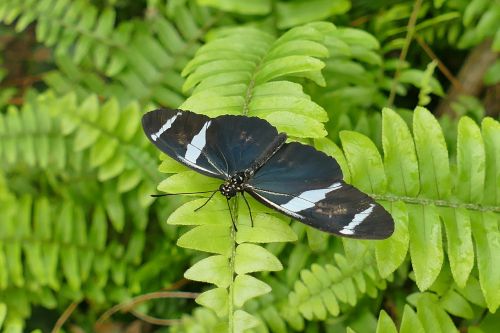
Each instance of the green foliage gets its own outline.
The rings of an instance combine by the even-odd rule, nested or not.
[[[8,307],[5,325],[7,330],[19,325],[30,313],[30,304],[38,304],[50,309],[66,303],[86,299],[103,305],[107,302],[118,302],[144,289],[142,285],[150,279],[151,273],[139,268],[148,257],[156,257],[164,251],[161,247],[144,253],[148,215],[152,201],[149,196],[158,180],[154,155],[145,150],[147,143],[140,130],[138,104],[120,105],[113,99],[100,106],[94,94],[79,104],[73,94],[58,98],[49,93],[34,97],[20,109],[11,107],[6,114],[0,116],[0,153],[3,173],[0,183],[0,202],[3,214],[0,226],[0,301]],[[166,274],[165,279],[173,279],[175,275]]]
[[[416,108],[414,115],[412,137],[405,122],[394,111],[384,109],[382,123],[384,160],[369,139],[355,132],[342,132],[341,139],[350,172],[351,183],[373,195],[391,212],[396,222],[396,230],[392,238],[377,242],[367,242],[367,248],[352,250],[353,245],[346,244],[345,249],[350,256],[335,255],[336,267],[330,263],[323,265],[313,264],[310,270],[301,271],[301,281],[296,282],[283,315],[294,329],[301,331],[304,323],[296,318],[325,320],[327,314],[338,316],[341,310],[338,304],[355,306],[360,296],[377,297],[377,289],[386,289],[386,279],[402,265],[409,251],[416,282],[420,290],[436,289],[437,278],[443,270],[450,271],[446,286],[454,285],[456,289],[438,290],[444,300],[443,308],[454,315],[469,316],[472,310],[456,309],[461,301],[467,309],[469,303],[454,290],[467,294],[473,283],[480,288],[479,303],[494,312],[499,306],[498,268],[493,264],[498,261],[498,223],[500,215],[497,198],[498,181],[497,168],[498,152],[490,149],[500,134],[500,124],[488,117],[483,121],[482,130],[468,118],[464,117],[459,123],[456,168],[452,174],[449,167],[449,160],[441,130],[435,119],[424,108]],[[443,266],[445,252],[451,268]]]
[[[497,24],[498,20],[500,17],[500,5],[497,1],[474,0],[469,3],[465,9],[463,17],[463,23],[466,27],[473,28],[467,30],[465,34],[460,38],[459,45],[462,47],[468,47],[479,43],[487,37],[491,37],[494,39],[492,47],[495,51],[500,51],[500,33]]]
[[[190,74],[184,85],[185,91],[194,88],[190,97],[180,107],[190,109],[212,116],[223,114],[241,114],[260,117],[266,119],[281,131],[286,131],[290,136],[304,138],[322,137],[326,134],[322,123],[328,119],[323,108],[311,101],[309,96],[304,93],[300,85],[285,79],[293,77],[303,77],[311,80],[320,85],[326,84],[320,70],[326,65],[319,58],[328,57],[328,52],[323,43],[324,35],[335,29],[332,25],[325,23],[315,23],[291,30],[277,39],[259,30],[250,28],[240,28],[221,31],[215,39],[201,48],[194,59],[184,69],[183,74]],[[248,43],[255,44],[254,48],[248,49]]]
[[[419,295],[416,307],[416,313],[410,306],[405,305],[399,330],[397,330],[394,323],[385,311],[381,311],[376,332],[385,332],[389,333],[396,332],[404,333],[411,332],[458,332],[455,327],[451,318],[443,310],[436,301],[434,296],[424,293]]]
[[[459,119],[433,116],[424,106],[432,109],[447,87],[436,65],[419,47],[432,48],[442,62],[458,66],[465,54],[459,53],[492,37],[492,50],[499,50],[498,2],[481,0],[425,1],[417,14],[414,40],[404,61],[398,61],[415,1],[273,1],[181,0],[175,1],[5,0],[0,3],[0,21],[8,26],[0,28],[1,69],[0,74],[0,331],[49,330],[53,320],[71,303],[85,302],[68,321],[84,331],[95,331],[94,322],[108,308],[139,294],[171,287],[183,277],[193,281],[187,288],[200,293],[195,302],[184,300],[141,304],[140,312],[163,318],[182,318],[171,332],[455,332],[494,332],[500,321],[499,221],[500,217],[500,125],[496,119],[486,117],[480,98],[462,95],[454,104]],[[390,211],[396,222],[395,235],[381,242],[339,239],[305,227],[248,198],[253,213],[253,227],[245,203],[236,199],[232,207],[237,229],[232,225],[226,200],[217,195],[196,213],[207,197],[155,200],[149,196],[156,191],[181,192],[215,190],[221,182],[196,173],[162,155],[158,173],[157,151],[147,141],[140,126],[141,113],[158,105],[188,109],[214,117],[225,113],[262,117],[292,138],[312,145],[337,159],[346,180],[373,197]],[[32,48],[48,51],[43,64],[31,59],[25,66],[25,76],[43,74],[36,86],[42,92],[26,91],[9,61],[11,35],[27,36],[33,31],[38,44]],[[498,61],[483,78],[489,86],[498,82]],[[390,89],[396,92],[393,109],[386,108]],[[127,322],[131,318],[123,314],[112,319]]]
[[[286,29],[311,22],[322,20],[329,17],[346,13],[350,8],[350,1],[346,0],[341,0],[333,2],[326,0],[311,0],[307,1],[301,0],[285,1],[263,0],[255,0],[250,2],[223,0],[198,0],[198,4],[214,7],[227,12],[249,15],[271,15],[275,17],[277,29]]]
[[[322,42],[325,34],[335,29],[331,24],[318,23],[295,28],[277,38],[253,28],[240,28],[221,31],[208,43],[199,49],[194,59],[186,66],[184,73],[189,74],[183,88],[194,91],[181,107],[214,116],[222,114],[242,114],[261,117],[271,122],[280,130],[300,138],[320,137],[326,135],[321,120],[326,121],[326,113],[304,93],[299,85],[284,79],[294,77],[305,77],[319,84],[325,84],[320,70],[325,64],[316,57],[327,57],[328,53]],[[168,224],[197,225],[178,239],[179,246],[216,254],[198,262],[184,273],[186,278],[215,284],[217,288],[206,291],[197,298],[198,303],[212,310],[227,323],[219,330],[240,331],[238,324],[251,329],[259,324],[259,320],[243,310],[244,303],[253,298],[268,293],[271,289],[269,285],[248,273],[282,270],[282,264],[272,253],[256,243],[266,243],[292,241],[297,238],[287,224],[280,219],[261,212],[264,208],[251,200],[251,206],[255,212],[253,228],[245,205],[241,204],[235,207],[238,229],[232,228],[227,213],[225,200],[220,198],[211,200],[204,209],[195,213],[194,209],[202,204],[204,199],[190,202],[181,207],[170,216]],[[218,181],[208,180],[192,171],[184,171],[169,178],[160,184],[159,188],[168,192],[175,191],[180,187],[194,191],[218,188]],[[258,46],[244,53],[248,43],[254,43]],[[164,165],[163,170],[172,171]]]
[[[369,252],[365,251],[356,253],[355,265],[350,264],[350,258],[335,253],[335,265],[329,264],[322,266],[314,263],[309,270],[303,270],[300,275],[301,279],[295,283],[293,292],[289,294],[289,302],[284,311],[284,315],[294,329],[298,331],[303,330],[304,322],[299,319],[300,315],[307,320],[324,320],[329,316],[337,317],[347,307],[355,307],[359,298],[366,295],[372,298],[376,297],[379,289],[386,289],[386,280],[382,278],[376,268],[373,252]]]
[[[325,42],[331,56],[327,59],[326,66],[323,71],[326,78],[326,87],[322,88],[314,87],[308,87],[308,91],[320,105],[324,105],[330,117],[327,127],[330,138],[337,142],[339,132],[343,130],[355,130],[364,134],[375,140],[380,140],[380,110],[388,104],[387,92],[391,89],[391,85],[395,83],[396,93],[401,96],[407,95],[412,86],[419,88],[423,106],[428,102],[430,94],[443,96],[444,92],[439,82],[433,76],[433,67],[429,68],[425,71],[413,68],[403,68],[397,82],[393,82],[392,77],[396,68],[394,61],[384,61],[379,41],[372,35],[363,30],[350,28],[338,28],[325,38]]]
[[[497,273],[491,263],[497,261],[495,248],[499,229],[492,229],[500,216],[494,188],[497,174],[486,176],[485,169],[496,170],[497,152],[487,148],[483,141],[488,136],[491,145],[498,134],[498,122],[488,118],[483,121],[482,132],[472,120],[464,118],[459,122],[457,156],[456,166],[451,172],[449,157],[441,128],[427,110],[418,107],[414,113],[412,136],[403,118],[387,108],[382,115],[382,144],[384,151],[383,160],[375,145],[366,137],[356,132],[341,132],[340,137],[351,181],[354,185],[377,198],[391,211],[396,221],[396,232],[390,239],[371,245],[371,256],[378,272],[357,257],[358,266],[347,266],[342,256],[336,256],[340,269],[333,266],[315,266],[302,274],[303,282],[295,285],[288,308],[296,310],[291,314],[282,309],[284,318],[295,318],[289,322],[294,329],[301,330],[303,322],[297,322],[298,313],[307,319],[325,319],[327,314],[339,315],[339,302],[355,305],[359,294],[376,296],[376,285],[385,289],[385,281],[404,261],[409,251],[417,285],[421,290],[428,290],[439,275],[445,259],[445,245],[453,277],[459,288],[465,288],[475,262],[478,270],[472,274],[480,281],[482,293],[490,310],[494,311],[500,306],[497,278],[485,278]],[[223,36],[202,47],[193,62],[198,65],[196,72],[187,65],[187,72],[193,72],[184,85],[189,89],[199,83],[183,107],[197,109],[212,116],[220,113],[234,113],[241,109],[252,116],[252,102],[245,99],[254,96],[248,87],[257,91],[260,73],[251,72],[257,67],[247,60],[238,60],[237,39],[230,39],[224,31]],[[206,50],[220,40],[235,49],[234,53],[227,51],[227,56],[235,63],[223,62]],[[228,297],[228,293],[217,293],[217,303],[212,296],[208,301],[225,308],[228,304],[220,299]],[[229,255],[230,233],[223,236],[225,246],[218,253]],[[187,187],[195,191],[209,189],[208,183],[202,187]],[[205,243],[200,239],[192,238],[193,243]],[[264,65],[257,68],[266,68],[266,57],[262,56]],[[268,110],[274,111],[276,107],[268,103]],[[245,36],[246,31],[239,29],[238,34]],[[200,59],[210,59],[198,66]],[[258,63],[259,57],[254,57],[253,64]],[[484,238],[478,239],[487,233],[490,238]],[[442,242],[446,232],[446,244]],[[218,82],[215,89],[212,82]],[[220,74],[221,66],[225,74]],[[238,69],[232,72],[229,67]],[[211,103],[205,104],[208,97]]]
[[[500,304],[495,282],[485,277],[492,274],[495,269],[486,263],[494,262],[496,237],[500,236],[494,226],[498,220],[499,214],[496,190],[497,175],[490,170],[495,170],[498,152],[492,149],[499,134],[499,123],[488,117],[483,121],[481,130],[470,118],[462,118],[458,126],[457,160],[454,168],[450,170],[447,150],[441,130],[435,119],[425,109],[417,108],[414,113],[413,126],[413,141],[405,122],[389,109],[383,112],[383,132],[384,162],[379,157],[377,163],[371,165],[371,174],[375,167],[387,175],[387,185],[379,181],[385,177],[378,177],[380,186],[378,190],[375,185],[375,179],[365,184],[356,182],[356,174],[352,169],[355,163],[344,143],[344,136],[341,136],[353,179],[353,183],[371,193],[381,193],[378,198],[387,200],[393,205],[399,202],[397,210],[404,221],[396,226],[404,225],[408,227],[410,254],[417,284],[421,290],[426,290],[433,282],[441,270],[444,252],[441,235],[446,232],[448,257],[455,282],[463,288],[474,265],[474,242],[476,246],[476,257],[479,277],[484,295],[490,310],[494,311]],[[388,241],[377,243],[377,253],[380,257],[379,269],[399,257],[389,254],[386,247],[389,243],[398,241],[398,230]],[[399,243],[407,244],[408,234],[405,232]],[[365,150],[365,154],[369,153],[369,148],[357,148]],[[387,192],[382,194],[384,186],[387,186]],[[355,143],[363,143],[359,137]],[[443,231],[440,218],[444,223]],[[484,238],[488,233],[488,240]]]
[[[114,97],[122,101],[137,101],[142,104],[154,102],[173,107],[182,102],[184,98],[181,88],[183,83],[180,72],[199,46],[206,31],[219,21],[219,17],[214,17],[207,9],[188,4],[177,7],[165,16],[159,12],[154,13],[144,21],[134,20],[116,23],[116,11],[112,8],[99,9],[86,0],[69,1],[65,0],[24,1],[8,0],[0,3],[0,20],[8,24],[15,21],[16,31],[22,31],[32,22],[36,20],[36,36],[38,41],[53,48],[58,69],[45,76],[45,80],[56,92],[64,94],[75,90],[83,99],[90,93],[97,93],[105,97]]]

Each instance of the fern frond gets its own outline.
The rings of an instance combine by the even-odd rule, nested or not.
[[[500,17],[500,5],[494,1],[475,0],[469,2],[465,8],[463,15],[463,25],[468,28],[464,34],[461,37],[458,45],[463,48],[471,47],[478,44],[485,39],[489,37],[494,39],[492,49],[496,51],[500,51],[500,34],[496,23]]]
[[[172,107],[181,103],[185,98],[181,90],[183,82],[180,72],[185,63],[193,56],[207,30],[217,23],[221,16],[213,16],[208,10],[188,11],[187,4],[177,7],[171,17],[166,17],[157,12],[145,21],[136,20],[117,23],[115,10],[109,7],[99,11],[93,4],[86,0],[71,1],[65,0],[47,0],[34,2],[30,0],[16,1],[7,0],[0,5],[0,20],[10,24],[16,18],[16,28],[19,32],[32,22],[36,23],[37,40],[55,49],[55,59],[62,68],[49,73],[45,79],[50,86],[62,95],[74,91],[81,92],[80,97],[84,97],[88,93],[95,93],[108,98],[115,97],[123,102],[138,101],[142,104],[153,102]]]
[[[6,114],[0,117],[0,156],[3,162],[2,167],[5,171],[12,168],[19,167],[24,164],[28,167],[32,167],[47,168],[49,165],[55,169],[62,170],[66,165],[66,141],[59,136],[53,120],[45,113],[39,113],[34,110],[33,105],[25,104],[21,111],[14,106],[10,106]]]
[[[228,329],[222,325],[218,318],[213,312],[206,308],[199,307],[195,309],[191,315],[184,315],[181,319],[180,323],[171,327],[171,333],[192,333],[201,331],[216,332],[221,332]]]
[[[339,28],[327,37],[326,44],[331,55],[327,60],[324,71],[326,79],[326,88],[310,87],[307,90],[319,104],[325,106],[330,118],[327,127],[330,138],[337,142],[339,131],[349,129],[355,129],[373,138],[377,136],[377,113],[372,111],[377,111],[386,104],[386,98],[384,90],[385,81],[389,80],[383,73],[379,42],[375,37],[362,30],[350,28]],[[403,86],[399,85],[400,93]]]
[[[418,294],[418,298],[416,301],[416,313],[410,305],[405,305],[399,330],[397,329],[395,324],[385,311],[381,311],[378,322],[376,333],[386,333],[398,332],[402,333],[419,332],[458,332],[451,317],[440,307],[435,295],[427,293]]]
[[[344,0],[333,2],[322,0],[301,1],[294,0],[296,1],[278,1],[276,5],[277,27],[281,29],[291,28],[299,25],[321,20],[325,20],[330,17],[345,14],[350,9],[351,5],[350,1]]]
[[[213,116],[224,114],[241,114],[265,118],[279,129],[295,137],[304,138],[322,137],[326,134],[322,122],[327,120],[325,111],[311,100],[302,90],[301,85],[285,80],[292,77],[307,78],[319,84],[325,83],[321,73],[324,63],[317,58],[329,55],[323,43],[325,36],[335,28],[328,23],[315,23],[292,29],[278,38],[255,28],[241,28],[216,31],[213,39],[199,49],[196,55],[185,67],[183,74],[188,76],[183,88],[194,92],[180,107]],[[259,324],[259,320],[243,310],[248,300],[270,292],[270,286],[249,274],[256,272],[282,270],[282,264],[268,249],[254,243],[286,242],[297,238],[288,225],[263,206],[251,199],[254,215],[254,227],[250,228],[250,219],[245,205],[234,207],[238,217],[238,231],[232,229],[225,200],[213,198],[195,217],[193,210],[202,204],[204,199],[189,202],[174,212],[168,220],[168,224],[195,225],[193,229],[184,234],[178,241],[178,245],[215,254],[198,262],[185,273],[186,278],[215,284],[217,288],[207,291],[197,298],[198,303],[215,311],[225,322],[230,331],[240,325],[250,328]],[[159,190],[170,192],[183,187],[183,192],[218,189],[219,181],[188,171],[167,159],[161,166],[162,171],[179,172],[159,184]]]
[[[450,267],[446,262],[439,275],[427,292],[436,298],[443,310],[456,317],[467,319],[472,319],[474,316],[474,311],[475,305],[486,309],[486,304],[477,279],[473,276],[470,276],[465,286],[460,287],[454,282]],[[411,304],[415,305],[420,293],[410,295],[407,299]]]
[[[198,0],[198,4],[217,8],[221,10],[233,13],[243,14],[248,15],[263,15],[267,14],[271,11],[272,7],[272,0],[258,0],[250,2],[241,2],[226,0]]]
[[[430,44],[437,42],[455,44],[463,31],[460,21],[461,12],[459,6],[445,2],[443,6],[439,6],[429,3],[423,3],[419,11],[415,32]],[[410,2],[393,5],[385,11],[379,13],[374,19],[372,24],[374,33],[379,37],[383,47],[383,53],[385,54],[395,50],[400,50],[404,44],[404,37],[407,27],[407,23],[410,17],[414,4]]]
[[[262,17],[271,15],[275,16],[275,24],[278,29],[287,29],[316,21],[324,20],[333,16],[345,14],[350,8],[350,2],[346,0],[337,1],[333,3],[327,0],[295,1],[284,1],[262,0],[252,1],[251,3],[223,0],[199,0],[198,4],[213,7],[226,12],[248,15],[259,15]]]
[[[108,243],[107,236],[108,227],[104,207],[98,205],[90,216],[84,212],[89,208],[69,201],[60,202],[54,198],[25,196],[15,197],[11,204],[14,214],[9,214],[2,219],[0,245],[0,282],[0,302],[6,303],[8,310],[8,321],[22,321],[31,314],[31,305],[39,304],[52,309],[60,302],[76,301],[86,298],[102,303],[105,299],[102,288],[106,286],[110,290],[121,291],[129,270],[136,265],[136,256],[130,257],[133,240],[126,246]]]
[[[498,222],[500,211],[497,191],[499,178],[497,168],[498,152],[492,149],[493,145],[498,145],[499,123],[487,117],[482,124],[482,130],[470,119],[464,116],[459,123],[456,167],[451,169],[446,145],[438,122],[424,108],[417,108],[414,113],[412,136],[404,121],[395,113],[387,109],[383,112],[382,138],[384,151],[384,161],[370,140],[358,133],[344,132],[340,135],[350,171],[351,180],[354,185],[371,194],[388,208],[397,222],[395,233],[390,239],[376,243],[378,268],[382,276],[386,276],[395,270],[405,258],[408,247],[418,287],[422,290],[428,289],[439,274],[443,263],[445,251],[441,233],[446,232],[446,250],[455,282],[460,286],[464,286],[476,262],[482,290],[489,308],[493,311],[500,305],[499,279],[493,277],[500,273],[491,264],[498,255],[497,246],[499,237]],[[474,256],[474,243],[477,248]],[[442,229],[441,218],[444,223]]]
[[[362,295],[367,295],[373,298],[377,296],[378,290],[386,288],[386,280],[380,276],[376,268],[376,263],[373,251],[366,251],[361,255],[356,257],[353,261],[338,253],[334,254],[335,264],[321,265],[313,264],[310,269],[304,270],[300,273],[301,279],[295,282],[294,289],[289,296],[289,301],[282,313],[295,330],[300,330],[303,328],[294,326],[299,322],[297,316],[301,316],[308,320],[324,320],[329,316],[337,317],[343,308],[355,306]]]
[[[107,302],[118,302],[140,291],[144,282],[150,279],[158,280],[156,275],[162,268],[151,269],[149,260],[163,256],[166,245],[145,252],[148,215],[156,209],[150,196],[159,177],[152,147],[148,146],[140,128],[138,105],[133,103],[122,107],[113,99],[101,105],[93,94],[80,104],[73,93],[59,98],[49,92],[29,99],[20,110],[11,106],[7,114],[0,115],[0,153],[5,180],[0,179],[0,204],[3,216],[0,225],[0,302],[6,303],[8,310],[8,322],[22,323],[30,314],[31,305],[38,304],[50,308],[86,298],[102,306]],[[175,279],[176,271],[170,267],[167,279]],[[158,233],[158,244],[165,244],[165,236]],[[170,255],[169,260],[186,260]],[[148,153],[143,147],[151,148]]]
[[[331,55],[326,61],[326,66],[324,70],[326,81],[326,87],[307,86],[307,91],[320,105],[325,106],[330,118],[327,127],[330,138],[337,142],[339,132],[343,130],[353,130],[369,136],[372,140],[379,140],[381,119],[378,113],[380,109],[386,106],[388,102],[388,93],[394,80],[392,76],[395,69],[394,64],[391,60],[384,60],[380,47],[380,42],[373,36],[365,31],[358,29],[340,27],[326,38],[326,44]],[[431,69],[424,71],[413,68],[404,68],[401,72],[395,88],[397,94],[403,96],[407,94],[410,85],[420,89],[422,97],[432,94],[442,96],[444,92],[440,84],[433,76]],[[378,141],[376,146],[380,146]]]
[[[224,32],[216,39],[200,48],[196,56],[184,69],[183,74],[190,74],[184,85],[185,90],[194,89],[192,94],[181,107],[214,116],[222,114],[242,114],[264,118],[273,124],[281,131],[285,131],[294,137],[321,137],[326,134],[321,123],[327,120],[326,112],[311,100],[302,90],[301,85],[283,80],[289,77],[305,77],[321,85],[325,83],[320,71],[325,64],[316,57],[328,57],[328,51],[322,43],[325,35],[334,27],[323,22],[293,29],[278,39],[262,31],[250,28],[232,30]]]

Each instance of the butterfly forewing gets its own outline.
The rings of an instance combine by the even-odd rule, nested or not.
[[[236,172],[243,171],[251,166],[254,161],[261,155],[278,134],[276,129],[266,121],[259,118],[233,115],[226,115],[215,118],[180,110],[159,109],[145,114],[143,118],[143,127],[150,140],[161,150],[178,161],[206,175],[223,179],[227,179]]]
[[[297,143],[285,144],[255,175],[249,182],[248,192],[258,200],[300,221],[320,230],[348,237],[371,239],[383,239],[391,235],[393,231],[393,223],[392,218],[381,206],[376,203],[367,195],[342,181],[342,173],[338,164],[334,159],[308,146]]]
[[[210,142],[209,131],[213,124],[213,120],[206,116],[180,110],[160,109],[149,112],[143,116],[142,122],[144,130],[151,141],[162,151],[174,159],[203,174],[222,179],[227,179],[226,169],[224,160],[219,152],[207,151],[209,140]]]

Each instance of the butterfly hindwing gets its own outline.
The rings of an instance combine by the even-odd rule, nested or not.
[[[209,142],[213,151],[217,150],[221,152],[227,163],[227,170],[229,175],[242,171],[250,167],[255,160],[260,157],[267,147],[278,135],[277,129],[266,121],[256,117],[250,117],[234,115],[226,115],[215,118],[213,126],[209,131],[214,140]]]
[[[392,217],[370,197],[342,181],[342,173],[338,164],[334,159],[311,147],[294,142],[285,145],[250,179],[247,191],[259,201],[293,218],[320,230],[348,237],[371,239],[378,239],[387,238],[393,231],[393,224]]]

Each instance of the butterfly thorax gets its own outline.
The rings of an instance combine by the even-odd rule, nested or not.
[[[225,197],[229,199],[235,196],[239,192],[243,192],[246,184],[250,176],[248,172],[238,172],[233,175],[227,180],[224,183],[220,185],[219,190]]]

